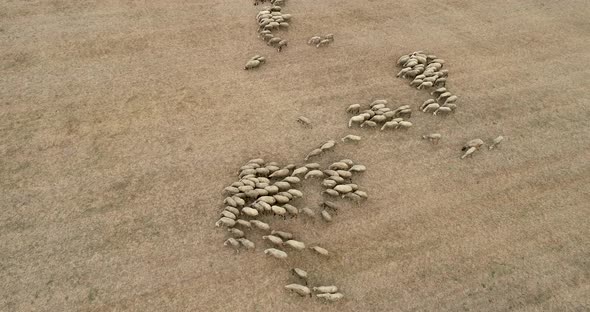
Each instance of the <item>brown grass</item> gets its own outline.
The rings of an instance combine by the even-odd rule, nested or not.
[[[197,3],[189,1],[10,1],[0,4],[0,111],[0,311],[375,311],[584,311],[590,309],[590,204],[590,118],[588,97],[590,9],[589,1],[439,1],[434,5],[413,1],[290,1],[284,9],[295,16],[288,34],[289,47],[279,54],[256,39],[252,1],[222,1]],[[221,208],[221,189],[233,181],[235,170],[248,159],[259,157],[284,163],[301,162],[304,155],[322,141],[352,133],[364,136],[359,145],[341,146],[320,160],[323,164],[346,157],[367,165],[369,171],[357,180],[372,196],[362,207],[342,209],[331,225],[303,221],[287,222],[280,227],[292,231],[309,244],[318,243],[334,253],[326,262],[309,254],[293,255],[289,263],[307,269],[315,281],[340,286],[347,299],[330,306],[286,294],[281,287],[289,281],[288,266],[263,257],[261,241],[257,252],[236,255],[222,246],[224,234],[212,226]],[[412,120],[416,127],[405,133],[381,133],[346,128],[345,106],[384,97],[396,104],[418,105],[427,98],[426,92],[411,89],[406,82],[395,78],[392,62],[401,54],[420,49],[434,52],[448,61],[450,88],[461,97],[457,114],[443,119],[416,113]],[[479,152],[471,159],[459,161],[461,144],[477,136],[488,141],[501,133],[506,139],[497,150]],[[336,43],[322,50],[305,45],[308,36],[332,32]],[[254,54],[266,54],[269,62],[257,71],[243,71],[243,63]],[[445,136],[437,147],[418,139],[421,134],[438,131]],[[306,185],[307,205],[318,201],[318,186]],[[304,129],[294,120],[301,114],[314,120],[314,128]]]

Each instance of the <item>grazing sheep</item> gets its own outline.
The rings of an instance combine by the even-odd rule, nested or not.
[[[299,198],[303,197],[303,193],[300,191],[296,189],[289,189],[290,190],[286,191],[292,195],[294,196],[292,197]]]
[[[431,95],[435,95],[433,96],[437,97],[442,94],[448,91],[445,87],[440,87],[442,88],[439,88],[431,92]]]
[[[282,21],[280,22],[279,23],[279,28],[283,28],[288,29],[290,26],[291,25],[287,22]],[[280,19],[283,20],[285,19]]]
[[[287,289],[298,294],[299,295],[303,297],[308,296],[312,296],[309,288],[305,286],[297,284],[290,284],[285,286],[285,289]]]
[[[233,213],[225,210],[223,212],[222,210],[221,216],[223,217],[225,217],[236,220],[236,215]]]
[[[320,147],[321,150],[324,151],[333,149],[336,144],[336,141],[334,140],[329,140]]]
[[[302,242],[294,240],[290,239],[292,240],[289,240],[285,241],[284,245],[288,246],[298,251],[301,251],[305,249],[305,244]]]
[[[459,98],[455,95],[453,95],[449,97],[445,100],[443,105],[447,105],[448,104],[453,103]]]
[[[330,188],[331,189],[327,189],[323,191],[322,190],[322,194],[325,194],[331,196],[339,196],[340,194],[336,191]],[[336,183],[336,182],[331,180],[330,181],[334,182],[334,187]]]
[[[307,272],[299,268],[293,268],[291,271],[293,275],[297,276],[299,278],[304,281],[306,285],[308,284],[307,280],[308,276]]]
[[[400,77],[400,76],[404,78],[405,78],[405,75],[412,70],[411,68],[407,67],[406,67],[402,69],[396,74],[396,77]]]
[[[283,240],[280,237],[272,235],[266,235],[261,237],[263,238],[261,239],[266,240],[275,245],[280,246],[283,244]]]
[[[399,66],[403,66],[403,64],[407,63],[409,61],[410,57],[409,55],[403,55],[397,60],[396,65]]]
[[[304,167],[306,167],[311,170],[313,170],[321,168],[321,165],[317,163],[308,163],[304,165],[306,166]]]
[[[225,198],[223,203],[229,206],[233,207],[237,207],[237,204],[234,198],[232,197],[227,197]]]
[[[429,88],[433,86],[433,82],[428,81],[424,81],[416,88],[419,89]]]
[[[433,143],[433,144],[437,145],[442,137],[442,135],[438,133],[433,133],[431,134],[424,135],[423,134],[422,139],[426,139]]]
[[[422,105],[420,106],[420,110],[422,110],[427,106],[431,104],[435,103],[437,102],[433,99],[429,99],[425,101],[424,101]]]
[[[275,199],[277,204],[284,204],[289,202],[290,200],[287,196],[279,195],[278,194],[273,196]]]
[[[245,236],[244,232],[236,228],[231,228],[227,230],[236,238],[240,238]]]
[[[472,147],[474,147],[477,149],[479,149],[484,144],[483,140],[479,139],[474,139],[469,141],[463,146],[461,150],[463,151],[467,150]]]
[[[230,212],[236,216],[238,216],[240,213],[238,209],[234,207],[228,206],[227,206],[223,209]]]
[[[344,297],[342,293],[333,293],[335,294],[329,293],[325,293],[323,294],[317,294],[316,297],[321,298],[327,301],[331,301],[332,302],[340,300]]]
[[[302,175],[308,172],[310,170],[306,167],[302,167],[295,169],[291,175],[294,176]]]
[[[297,184],[301,182],[300,178],[293,176],[288,176],[283,179],[283,182],[287,182],[291,184]]]
[[[279,53],[280,52],[281,52],[284,47],[288,46],[288,41],[286,39],[282,39],[284,40],[279,41],[276,46]],[[283,24],[288,24],[286,23],[280,23]]]
[[[319,286],[317,287],[313,287],[313,291],[315,292],[324,293],[336,293],[338,290],[337,286]]]
[[[438,96],[437,101],[442,101],[451,96],[452,95],[449,91],[445,92],[439,95],[439,98]]]
[[[279,236],[280,237],[284,240],[289,240],[293,239],[293,234],[288,232],[281,231],[275,230],[274,230],[270,233],[273,235]]]
[[[279,192],[279,188],[275,185],[265,186],[264,190],[268,192],[268,195],[272,195],[277,193]],[[260,198],[264,197],[266,198],[269,196],[261,196]]]
[[[323,153],[323,150],[319,148],[317,148],[313,150],[303,159],[306,160],[307,160],[312,157],[317,156]]]
[[[252,217],[256,217],[259,214],[257,210],[250,207],[246,207],[242,208],[242,213],[243,213],[248,216]]]
[[[351,172],[362,172],[366,171],[366,167],[364,165],[356,164],[357,165],[353,165],[349,170]]]
[[[437,103],[432,103],[430,104],[429,104],[423,109],[421,110],[425,113],[428,113],[436,111],[441,106]]]
[[[377,123],[379,123],[384,122],[387,118],[386,116],[382,115],[376,115],[371,118],[371,121],[373,121]]]
[[[407,121],[400,121],[399,124],[399,128],[407,130],[408,129],[414,125],[411,122]]]
[[[305,126],[312,127],[311,124],[311,120],[308,118],[303,116],[299,116],[296,121]]]
[[[299,212],[299,210],[295,207],[291,205],[288,204],[284,204],[283,207],[287,212],[289,214],[293,217],[297,217]]]
[[[317,45],[316,43],[316,48],[324,47],[325,46],[329,45],[332,41],[328,39],[325,39],[321,40]]]
[[[367,120],[363,122],[360,126],[362,129],[364,126],[371,127],[376,127],[377,125],[377,123],[373,121],[369,120]]]
[[[291,14],[283,14],[281,15],[285,21],[287,21],[291,20],[292,16]]]
[[[451,107],[447,107],[443,106],[434,111],[433,115],[436,115],[434,116],[441,114],[443,115],[451,113],[452,111]]]
[[[215,224],[216,227],[224,226],[228,227],[232,227],[236,224],[235,220],[225,217],[221,217]]]
[[[229,237],[226,241],[225,240],[223,245],[225,246],[232,247],[237,253],[239,250],[240,245],[239,241],[234,238]]]
[[[322,219],[327,222],[332,222],[332,217],[326,210],[322,210],[321,213]]]
[[[259,60],[249,60],[246,64],[244,68],[246,70],[253,69],[259,67],[261,63]]]
[[[396,129],[399,125],[397,121],[391,121],[384,123],[380,130],[382,131],[386,129]]]
[[[332,43],[334,40],[334,35],[330,33],[330,34],[325,35],[325,36],[324,38],[331,41]]]
[[[345,170],[349,169],[349,167],[346,163],[342,162],[334,162],[336,163],[332,163],[328,168],[332,170]]]
[[[304,214],[309,217],[314,218],[315,218],[315,212],[309,208],[307,207],[303,207],[305,208],[301,208],[300,212]]]
[[[348,179],[346,178],[350,178],[352,177],[352,173],[348,171],[342,170],[337,170],[338,175],[343,178]]]
[[[336,175],[328,177],[332,180],[333,180],[339,184],[344,183],[345,181],[342,177]]]
[[[283,178],[289,176],[290,172],[290,170],[286,168],[284,168],[273,172],[269,177],[272,178]]]
[[[251,241],[245,238],[241,238],[237,239],[241,244],[243,246],[247,249],[253,249],[255,248],[255,244]]]
[[[313,246],[309,248],[311,249],[320,255],[324,256],[328,256],[329,254],[328,250],[325,249],[321,247],[317,246]]]
[[[241,219],[237,219],[236,222],[237,225],[240,225],[244,227],[249,229],[251,228],[251,224],[250,221],[243,220]]]
[[[500,135],[501,136],[496,137],[492,142],[492,144],[490,144],[489,149],[490,150],[494,149],[494,148],[504,140],[504,137]]]
[[[354,194],[362,198],[363,199],[368,199],[368,194],[365,192],[360,190],[356,190],[353,194]]]
[[[273,257],[279,259],[285,259],[288,257],[286,252],[283,251],[278,249],[272,248],[271,248],[264,250],[264,252],[265,254]]]
[[[310,171],[305,175],[305,179],[312,178],[322,178],[324,177],[324,173],[322,171],[315,169]]]
[[[343,194],[348,193],[353,191],[352,187],[349,185],[336,185],[333,189],[337,191],[341,194]]]
[[[320,39],[322,38],[318,36],[315,36],[311,37],[308,41],[308,45],[315,45],[319,44],[322,39]]]
[[[255,227],[261,230],[266,231],[270,231],[271,229],[269,225],[268,224],[258,220],[250,220],[250,223]]]
[[[227,195],[233,195],[240,192],[238,188],[231,186],[227,186],[229,187],[224,188],[223,193]]]
[[[363,199],[359,195],[353,192],[349,193],[347,193],[343,195],[342,196],[343,199],[345,199],[349,200],[358,204]]]
[[[469,156],[473,156],[471,155],[478,149],[475,147],[471,147],[467,149],[465,153],[461,156],[461,159],[463,159]]]
[[[274,46],[276,45],[283,40],[284,39],[282,39],[278,37],[275,37],[273,38],[268,41],[268,45],[270,46]],[[268,26],[270,26],[269,24]]]
[[[415,87],[416,87],[422,84],[423,82],[423,80],[419,79],[414,79],[411,83],[410,81],[410,86]]]
[[[361,140],[361,137],[356,135],[349,134],[342,138],[341,141],[345,143],[350,142],[357,142]]]
[[[347,114],[348,113],[358,114],[360,111],[361,105],[359,104],[351,104],[346,110]]]

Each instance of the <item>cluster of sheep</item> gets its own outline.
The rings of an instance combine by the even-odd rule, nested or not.
[[[348,127],[352,127],[353,124],[360,124],[360,127],[369,127],[373,128],[378,126],[378,124],[383,123],[381,130],[392,129],[407,129],[411,127],[412,123],[406,120],[411,117],[412,110],[407,104],[394,109],[386,107],[388,101],[381,99],[372,102],[369,109],[361,111],[361,104],[352,104],[347,108],[347,112],[355,115],[349,119]]]
[[[467,142],[462,148],[462,151],[465,153],[461,156],[461,160],[467,157],[472,157],[473,153],[478,150],[485,144],[484,141],[478,138],[479,139],[474,139]],[[492,140],[492,142],[489,146],[489,150],[492,150],[504,140],[504,137],[500,135],[501,136],[499,136]]]
[[[308,45],[314,45],[317,47],[316,48],[328,46],[330,44],[334,41],[334,35],[332,34],[328,34],[324,36],[320,36],[316,35],[312,37],[308,40]]]
[[[274,35],[272,31],[282,29],[289,29],[289,22],[291,19],[291,15],[281,13],[282,8],[278,5],[274,5],[269,7],[263,7],[261,11],[259,11],[256,17],[256,20],[258,24],[258,37],[267,42],[267,45],[277,48],[278,52],[281,52],[283,48],[287,46],[288,44],[287,40]]]
[[[259,55],[255,55],[247,62],[244,68],[246,70],[253,69],[258,67],[262,64],[266,62],[266,58],[262,56]]]
[[[333,285],[327,286],[318,286],[310,288],[308,284],[308,273],[300,268],[293,268],[290,272],[301,281],[305,283],[305,285],[298,283],[287,284],[284,288],[299,295],[303,297],[307,296],[312,297],[312,292],[316,293],[316,297],[328,301],[337,301],[343,298],[344,296],[342,293],[338,292],[338,287]]]
[[[321,156],[324,152],[333,150],[336,144],[337,144],[335,140],[329,140],[326,142],[322,143],[319,147],[314,149],[309,153],[308,153],[304,159],[308,160],[312,157]]]
[[[433,112],[433,115],[440,115],[450,113],[456,109],[455,101],[459,98],[447,90],[446,85],[448,74],[448,70],[442,68],[445,62],[444,60],[440,59],[435,55],[428,55],[419,50],[410,54],[401,56],[397,61],[397,65],[403,68],[398,72],[397,77],[412,79],[410,85],[419,89],[437,88],[430,93],[435,97],[426,101],[419,108],[425,113]]]

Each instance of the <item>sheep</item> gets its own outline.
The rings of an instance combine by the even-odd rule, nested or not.
[[[378,104],[374,105],[371,105],[370,109],[374,111],[377,111],[378,110],[386,107],[385,104]]]
[[[377,125],[377,123],[373,121],[369,120],[367,120],[363,122],[360,126],[362,129],[364,126],[371,127],[376,127]]]
[[[452,108],[443,106],[434,111],[433,115],[437,115],[442,114],[444,115],[452,112]]]
[[[357,165],[353,165],[349,170],[351,172],[364,172],[366,171],[366,167],[364,165],[356,164]]]
[[[309,208],[307,207],[305,207],[300,209],[300,213],[302,213],[311,218],[315,218],[315,212]]]
[[[322,194],[325,194],[331,196],[339,196],[340,194],[336,191],[330,188],[331,189],[327,189],[323,191],[322,190]],[[334,184],[336,183],[333,180]]]
[[[285,289],[292,291],[303,297],[306,296],[312,296],[311,292],[309,288],[305,286],[297,284],[290,284],[285,286]]]
[[[363,199],[359,195],[353,192],[349,193],[347,193],[343,195],[342,196],[343,199],[346,199],[354,202],[358,204]]]
[[[263,40],[267,42],[275,37],[274,36],[273,34],[264,34],[262,37]]]
[[[490,144],[489,149],[490,150],[494,149],[495,147],[501,143],[504,139],[504,137],[500,135],[501,136],[496,137],[492,142],[492,144]]]
[[[288,29],[290,26],[291,25],[287,22],[282,21],[280,22],[279,23],[279,28],[283,28]],[[281,20],[283,20],[282,18]]]
[[[239,189],[235,187],[231,186],[227,186],[229,187],[224,188],[223,193],[227,195],[233,195],[237,193],[239,193]]]
[[[461,156],[461,159],[463,159],[467,157],[468,156],[472,156],[472,154],[478,149],[475,147],[471,147],[467,149],[465,153]]]
[[[305,249],[305,244],[302,242],[294,240],[291,239],[284,242],[284,245],[288,246],[298,251],[301,251]]]
[[[237,204],[233,197],[227,197],[225,198],[223,203],[229,206],[233,207],[237,207]]]
[[[306,167],[299,167],[292,172],[291,176],[294,176],[303,175],[309,171],[310,170]]]
[[[264,187],[264,190],[268,192],[268,195],[273,195],[279,192],[279,188],[278,187],[274,185],[272,185]],[[260,196],[263,197],[265,196]]]
[[[332,180],[333,180],[338,184],[344,183],[346,181],[343,178],[337,175],[332,176],[328,177]]]
[[[280,38],[281,37],[275,37],[271,39],[270,39],[267,44],[270,46],[275,46],[284,39]]]
[[[297,184],[301,182],[300,178],[293,176],[288,176],[283,179],[283,182],[287,182],[291,184]]]
[[[306,285],[308,284],[307,277],[308,279],[308,275],[307,272],[299,268],[293,268],[291,271],[294,276],[296,276],[305,282],[305,286]]]
[[[244,68],[246,70],[248,70],[256,68],[260,66],[261,62],[258,60],[249,60],[246,64]]]
[[[233,227],[235,224],[236,223],[235,220],[225,217],[221,217],[215,224],[216,227],[224,226],[229,227]]]
[[[407,129],[406,130],[410,128],[413,124],[411,122],[407,121],[400,121],[399,124],[399,128],[403,129]]]
[[[255,248],[255,244],[251,241],[245,238],[238,238],[237,240],[239,241],[241,245],[245,247],[247,249],[253,249]]]
[[[221,216],[223,217],[225,217],[236,220],[236,215],[233,213],[229,211],[224,210],[223,212],[222,210]],[[232,207],[232,208],[236,209],[233,207]]]
[[[446,84],[447,79],[445,78],[439,78],[434,82],[434,86],[443,86],[443,88]]]
[[[360,104],[351,104],[346,110],[347,114],[348,113],[358,114],[360,110],[361,106]]]
[[[438,133],[433,133],[431,134],[424,135],[423,134],[422,139],[426,139],[433,143],[433,144],[437,145],[442,137],[442,135]]]
[[[384,123],[380,130],[382,131],[386,129],[396,129],[398,126],[398,122],[396,121],[389,121],[385,123]]]
[[[336,144],[336,141],[334,140],[330,140],[326,142],[319,148],[323,151],[329,150],[333,149]]]
[[[324,38],[331,41],[332,43],[334,40],[334,35],[330,33],[330,34],[325,35],[325,36]]]
[[[324,293],[336,293],[338,290],[337,286],[319,286],[317,287],[313,287],[313,291],[315,292]]]
[[[417,87],[423,83],[423,80],[419,79],[414,79],[411,83],[410,81],[410,86],[415,87]]]
[[[270,227],[268,224],[258,220],[250,220],[250,223],[255,227],[261,230],[266,231],[270,231],[271,228]]]
[[[349,185],[336,185],[333,189],[337,191],[341,194],[343,194],[348,193],[353,191],[352,187]]]
[[[303,193],[300,191],[296,189],[289,189],[287,192],[291,194],[296,198],[300,198],[303,197]]]
[[[287,212],[289,214],[293,217],[297,217],[298,215],[299,210],[295,207],[293,206],[288,204],[284,204],[283,207]]]
[[[350,142],[357,142],[361,140],[361,137],[356,135],[349,134],[342,138],[341,141],[345,143]]]
[[[319,44],[322,39],[322,38],[318,36],[315,36],[311,37],[308,41],[308,45],[315,45]]]
[[[279,53],[280,52],[281,52],[283,48],[284,47],[288,46],[288,41],[286,39],[282,39],[284,40],[279,41],[276,46]],[[283,24],[287,24],[285,23],[280,23]]]
[[[312,250],[318,254],[324,256],[329,256],[329,251],[321,247],[317,246],[311,246],[313,247],[308,247]]]
[[[316,169],[309,171],[305,176],[306,181],[309,178],[322,178],[324,177],[324,173],[321,171]]]
[[[317,148],[313,150],[303,159],[306,160],[307,160],[312,157],[317,156],[323,153],[323,150],[319,148]]]
[[[305,164],[305,167],[311,170],[315,170],[321,168],[321,165],[317,163],[309,163]]]
[[[342,170],[337,170],[338,175],[343,178],[348,179],[346,178],[350,178],[352,177],[352,173],[348,171]]]
[[[408,60],[409,62],[410,56],[408,55],[403,55],[397,60],[396,64],[397,66],[401,66],[407,62]]]
[[[317,45],[316,43],[316,48],[318,48],[326,46],[330,44],[331,42],[332,41],[328,39],[325,39],[321,40]]]
[[[411,114],[412,112],[410,108],[406,108],[408,109],[403,109],[398,112],[397,111],[395,117],[401,117],[406,118],[406,119],[411,117]]]
[[[288,257],[287,253],[281,250],[273,248],[269,248],[269,249],[264,250],[264,254],[279,259],[285,259]]]
[[[428,81],[424,81],[416,88],[419,89],[429,88],[433,86],[433,82]]]
[[[317,294],[316,297],[321,298],[327,301],[332,301],[332,302],[340,300],[345,296],[341,293],[333,293],[335,294],[329,293],[325,293],[323,294]]]
[[[322,210],[321,213],[322,219],[327,222],[332,222],[332,217],[326,210]]]
[[[227,230],[229,232],[233,235],[234,235],[235,238],[239,238],[244,237],[244,232],[236,228],[231,228]]]
[[[483,140],[479,139],[474,139],[469,141],[463,146],[461,150],[464,151],[468,150],[469,148],[474,147],[477,149],[478,149],[484,144]]]
[[[354,194],[364,199],[367,199],[368,198],[368,194],[366,192],[359,190],[357,190],[353,193],[348,193],[350,194]]]
[[[281,15],[285,21],[289,21],[292,17],[292,15],[290,14],[283,14]]]
[[[453,95],[449,97],[445,100],[443,105],[450,104],[448,103],[453,103],[459,98],[455,95]]]
[[[417,65],[418,65],[418,60],[414,59],[415,58],[411,58],[405,63],[404,63],[403,67],[413,67]]]
[[[405,74],[412,70],[411,68],[407,67],[403,68],[396,74],[396,77],[400,77],[400,76],[405,78]]]
[[[454,111],[457,107],[456,104],[452,103],[446,103],[448,104],[443,104],[443,107],[447,107]]]
[[[334,162],[336,163],[332,163],[328,168],[332,170],[347,170],[349,167],[346,163],[342,162]]]
[[[253,217],[254,217],[258,216],[258,212],[257,210],[250,207],[245,207],[243,208],[242,209],[242,213],[243,213],[248,216]]]
[[[297,119],[297,122],[303,125],[308,127],[312,127],[311,122],[312,121],[308,118],[303,116],[299,116]]]
[[[428,104],[424,109],[421,110],[425,113],[429,113],[434,111],[438,109],[439,109],[440,105],[437,103],[430,103],[432,104]]]
[[[388,118],[383,115],[376,115],[371,118],[371,121],[373,121],[377,123],[385,122],[384,121]]]
[[[250,221],[243,220],[241,219],[237,219],[236,222],[237,225],[240,225],[246,228],[251,229],[251,225]]]
[[[227,206],[223,209],[230,212],[236,216],[238,216],[240,213],[238,209],[234,207],[230,206]]]
[[[437,101],[441,101],[444,100],[452,95],[449,91],[445,92],[439,95],[439,98],[438,96]]]
[[[261,237],[263,238],[261,239],[266,240],[275,245],[280,246],[283,244],[283,240],[280,237],[272,235],[266,235]]]
[[[278,195],[278,194],[273,196],[275,199],[277,204],[284,204],[289,202],[291,200],[287,197],[282,195]]]
[[[239,241],[234,238],[229,237],[226,241],[225,240],[223,245],[225,246],[232,247],[236,252],[240,252],[239,251],[240,244]]]
[[[284,240],[289,240],[293,239],[293,234],[288,232],[281,231],[275,230],[274,230],[270,233],[273,235],[281,237]]]

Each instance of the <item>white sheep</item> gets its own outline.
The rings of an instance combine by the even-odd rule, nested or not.
[[[355,164],[348,170],[351,172],[365,172],[366,170],[366,166],[359,164]]]
[[[439,95],[448,91],[445,87],[440,87],[442,88],[439,88],[431,92],[431,95],[434,95],[436,97],[440,96]]]
[[[361,140],[361,137],[356,135],[349,134],[342,138],[341,141],[346,143],[347,142],[357,142]]]
[[[259,60],[249,60],[246,64],[244,68],[246,70],[247,70],[259,67],[261,63]]]
[[[451,96],[452,95],[451,92],[447,92],[449,91],[445,92],[439,95],[439,98],[438,96],[437,101],[442,101]]]
[[[452,112],[452,108],[451,107],[441,106],[441,107],[437,109],[437,110],[433,112],[433,115],[444,115],[448,114]]]
[[[238,209],[234,207],[228,206],[227,206],[223,209],[230,212],[236,216],[238,216],[240,213]]]
[[[368,199],[368,195],[365,191],[357,190],[353,193],[348,193],[350,194],[354,194],[362,198],[363,199]]]
[[[312,123],[310,119],[304,116],[300,116],[297,118],[297,122],[305,126],[310,127]]]
[[[305,286],[297,284],[290,284],[285,286],[285,289],[287,289],[298,294],[299,295],[303,297],[304,296],[310,296],[311,298],[311,292],[309,288]]]
[[[366,126],[369,127],[376,127],[377,125],[377,123],[373,121],[369,120],[365,120],[360,126],[362,128]]]
[[[342,293],[333,293],[335,294],[329,293],[324,293],[322,294],[317,294],[316,297],[321,298],[327,301],[332,301],[332,302],[340,300],[344,297]]]
[[[442,137],[442,135],[438,133],[433,133],[431,134],[424,135],[423,134],[422,139],[426,139],[433,143],[433,144],[437,145]]]
[[[282,39],[284,40],[279,41],[276,46],[279,53],[280,52],[281,52],[283,48],[284,47],[288,46],[288,41],[286,39]],[[285,23],[280,23],[283,24],[287,24]]]
[[[243,213],[248,216],[252,217],[256,217],[259,214],[257,210],[250,207],[246,207],[242,208],[242,213]]]
[[[330,188],[331,189],[327,189],[323,191],[322,190],[322,194],[325,194],[331,196],[339,196],[340,194],[336,191]],[[332,180],[329,181],[335,182],[334,183],[334,187],[336,183],[336,182]]]
[[[302,242],[294,240],[291,239],[284,242],[284,245],[288,246],[298,251],[301,251],[305,249],[305,244]]]
[[[240,245],[239,241],[234,238],[229,237],[225,242],[224,240],[224,246],[232,247],[237,253],[240,246]]]
[[[273,38],[268,41],[268,45],[270,46],[274,46],[276,45],[283,40],[283,39],[279,37],[275,37]]]
[[[279,237],[274,235],[266,235],[261,237],[263,238],[261,239],[266,240],[275,245],[280,246],[283,244],[283,240]]]
[[[247,249],[253,249],[255,248],[255,244],[251,241],[245,238],[241,238],[237,239],[240,243],[243,246]]]
[[[320,255],[325,256],[329,256],[329,251],[321,247],[317,246],[313,246],[309,248],[312,249],[312,250]]]
[[[501,136],[496,137],[492,142],[492,144],[490,144],[489,149],[490,150],[494,149],[494,148],[504,140],[504,137],[500,135]]]
[[[428,113],[436,111],[441,106],[437,103],[432,103],[430,104],[429,104],[421,110],[425,113]]]
[[[299,212],[299,210],[295,207],[291,205],[288,204],[284,204],[283,207],[287,212],[289,214],[293,217],[297,217]]]
[[[477,149],[484,145],[484,141],[478,138],[477,139],[473,139],[469,141],[462,147],[462,151],[464,151],[472,147],[474,147]]]
[[[315,169],[310,171],[305,175],[305,179],[312,178],[322,178],[324,177],[324,173],[322,171]]]
[[[406,130],[410,128],[413,124],[411,122],[407,121],[400,121],[399,124],[399,128],[403,129],[407,129]]]
[[[326,142],[319,148],[323,151],[329,150],[333,149],[336,144],[336,141],[334,140],[330,140]]]
[[[273,257],[279,259],[285,259],[288,257],[287,253],[281,250],[273,248],[271,248],[264,250],[264,252],[265,254]]]
[[[396,129],[399,125],[397,121],[389,121],[385,123],[384,124],[380,130],[382,131],[386,129]]]
[[[305,167],[306,167],[311,170],[315,170],[321,168],[321,165],[318,163],[307,163],[306,165],[305,163]]]
[[[332,222],[332,217],[328,211],[324,210],[322,210],[321,213],[321,215],[324,221],[328,222]]]
[[[341,184],[343,185],[336,185],[333,189],[337,191],[341,194],[343,194],[348,193],[353,191],[352,187],[350,185],[346,184]]]
[[[302,175],[306,174],[309,170],[308,168],[304,166],[305,167],[300,167],[294,170],[291,175],[294,176]]]
[[[235,238],[239,238],[244,237],[245,234],[244,233],[242,230],[235,228],[231,228],[227,230],[229,232],[233,235],[234,235]]]
[[[326,46],[330,44],[331,42],[331,40],[327,39],[322,39],[317,45],[316,43],[316,48],[318,48]]]
[[[361,105],[359,104],[351,104],[346,110],[347,114],[348,113],[358,114],[360,111]]]
[[[273,235],[279,236],[280,237],[284,240],[288,240],[293,239],[293,234],[288,232],[276,230],[274,230],[270,233]]]
[[[236,224],[235,220],[225,217],[221,217],[215,224],[216,227],[224,226],[228,227],[232,227]]]
[[[228,211],[224,210],[225,211],[222,211],[221,215],[222,217],[226,217],[234,220],[236,219],[236,215]]]
[[[308,276],[307,272],[299,268],[293,268],[291,271],[293,275],[297,276],[299,278],[304,281],[306,285],[308,284],[307,280]]]
[[[244,227],[249,229],[251,228],[251,224],[250,221],[245,220],[241,219],[237,219],[236,222],[236,224]]]
[[[320,36],[315,36],[311,37],[308,41],[308,45],[315,45],[319,44],[322,39]]]
[[[475,147],[470,147],[470,149],[469,147],[461,157],[461,159],[463,159],[469,156],[473,156],[471,155],[478,149]]]
[[[289,189],[290,190],[286,191],[292,195],[294,196],[292,197],[299,198],[303,197],[303,192],[300,191],[296,189]]]
[[[455,95],[453,95],[445,99],[443,106],[444,105],[456,102],[456,100],[459,98]]]
[[[303,159],[307,160],[312,157],[317,156],[323,153],[323,150],[319,148],[317,148],[313,150]]]
[[[271,230],[270,226],[266,223],[258,220],[250,220],[250,223],[255,227],[261,230],[265,231],[269,231]]]
[[[428,81],[424,81],[416,88],[419,89],[429,88],[433,86],[433,82]]]
[[[309,208],[307,207],[303,207],[305,208],[301,208],[300,212],[311,218],[315,218],[315,212]]]
[[[334,293],[338,292],[338,287],[336,286],[330,285],[332,286],[321,286],[313,287],[313,291],[315,292],[324,293]]]

